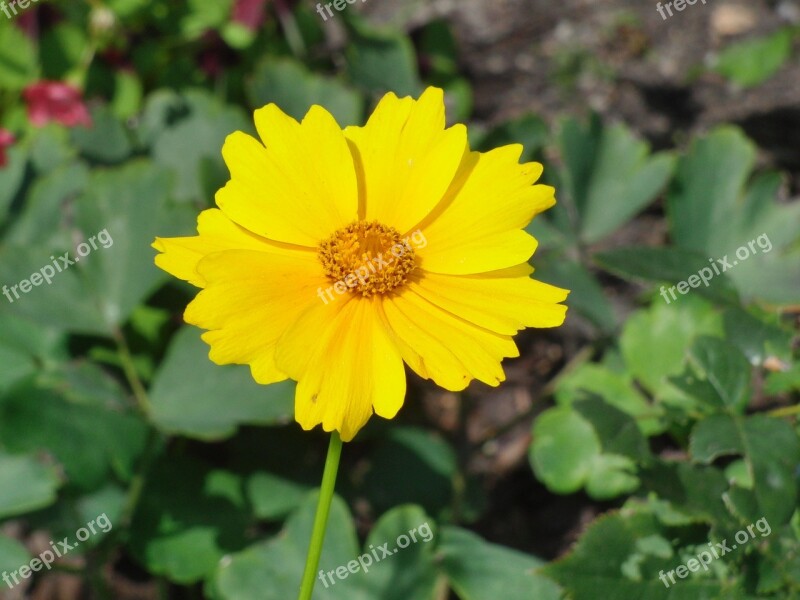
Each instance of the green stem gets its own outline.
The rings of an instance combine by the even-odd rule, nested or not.
[[[800,412],[800,404],[790,406],[778,408],[768,412],[767,414],[772,417],[782,417],[797,416]]]
[[[144,417],[150,417],[150,405],[148,395],[142,382],[138,375],[136,367],[126,340],[123,333],[119,330],[114,330],[113,336],[117,345],[117,353],[125,376],[131,388],[139,408]]]
[[[331,436],[320,492],[316,515],[302,583],[298,600],[310,600],[312,596],[330,511],[342,449],[342,441],[338,432],[334,431]]]

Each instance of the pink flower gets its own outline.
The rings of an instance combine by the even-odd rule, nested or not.
[[[232,18],[233,22],[241,24],[252,31],[257,30],[263,22],[265,17],[265,9],[269,0],[236,0],[233,10],[233,14]]]
[[[28,117],[31,123],[37,126],[41,126],[53,121],[69,127],[79,125],[91,126],[91,119],[86,106],[83,101],[79,90],[65,83],[50,81],[40,81],[29,86],[23,90],[23,95],[28,107]]]
[[[7,163],[7,158],[5,150],[13,144],[15,140],[15,138],[12,133],[7,130],[0,128],[0,167],[4,167]]]

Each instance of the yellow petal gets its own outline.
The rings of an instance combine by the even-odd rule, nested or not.
[[[223,157],[231,172],[231,180],[216,195],[217,204],[233,220],[257,235],[287,243],[314,247],[338,228],[343,227],[357,219],[358,191],[356,174],[350,149],[343,133],[332,116],[320,106],[313,106],[301,123],[284,114],[276,105],[270,104],[255,112],[256,127],[267,147],[244,133],[236,132],[228,136],[223,147]]]
[[[519,274],[528,270],[524,264],[522,272],[519,267],[484,275],[458,276],[427,273],[409,284],[410,289],[440,308],[476,325],[504,335],[513,335],[526,327],[550,328],[561,325],[565,318],[567,306],[560,304],[570,292]]]
[[[528,260],[536,248],[536,241],[522,230],[534,216],[555,204],[554,188],[543,185],[530,186],[541,176],[542,166],[538,163],[518,164],[522,146],[510,145],[485,153],[472,153],[465,161],[442,203],[420,225],[428,245],[418,252],[426,270],[440,273],[455,274],[481,273],[508,267]]]
[[[517,348],[510,336],[501,335],[476,326],[438,308],[410,290],[404,294],[383,298],[383,308],[387,321],[405,354],[408,365],[421,376],[431,378],[440,386],[452,391],[463,390],[472,379],[477,379],[494,387],[506,378],[501,365],[502,358],[519,356]],[[416,367],[420,364],[424,366],[424,372]]]
[[[286,379],[286,373],[276,367],[274,357],[276,343],[285,330],[295,322],[301,312],[312,305],[322,303],[317,294],[318,289],[328,283],[314,254],[300,251],[282,254],[273,254],[248,250],[231,250],[212,254],[200,261],[198,271],[208,285],[189,305],[184,314],[186,322],[208,330],[202,337],[211,347],[209,358],[217,364],[250,364],[255,381],[265,384]]]
[[[171,274],[198,287],[205,287],[206,282],[196,269],[198,262],[207,255],[224,250],[239,249],[248,249],[283,254],[295,251],[283,245],[255,235],[231,221],[218,209],[207,209],[198,215],[198,237],[157,238],[152,246],[161,253],[154,258],[156,265]]]
[[[445,111],[442,89],[428,88],[417,101],[397,98],[394,94],[387,94],[381,101],[364,127],[350,127],[345,130],[346,137],[351,140],[361,183],[362,218],[379,221],[392,226],[399,231],[408,231],[429,214],[442,199],[468,150],[466,128],[460,125],[445,130]]]
[[[309,308],[279,341],[276,359],[279,366],[298,382],[296,397],[296,419],[304,429],[309,430],[321,423],[325,431],[339,430],[343,441],[350,441],[366,423],[374,410],[379,416],[393,418],[402,405],[406,388],[405,374],[401,356],[388,334],[378,310],[379,298],[368,299],[347,295],[327,305],[320,303]]]

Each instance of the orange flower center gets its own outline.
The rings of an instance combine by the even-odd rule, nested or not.
[[[326,275],[337,285],[345,286],[348,291],[356,292],[366,297],[378,294],[385,294],[406,283],[409,275],[415,268],[415,253],[409,238],[403,239],[399,231],[375,221],[357,221],[337,231],[328,239],[320,244],[319,257]]]

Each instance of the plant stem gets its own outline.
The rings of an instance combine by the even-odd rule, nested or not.
[[[310,545],[307,557],[303,579],[298,600],[311,600],[316,578],[316,574],[321,554],[334,491],[342,449],[342,441],[338,432],[334,431],[331,436],[324,471],[313,529]]]
[[[767,414],[772,417],[782,417],[797,416],[800,412],[800,403],[795,405],[778,408],[768,412]]]
[[[125,376],[131,388],[139,408],[145,418],[150,417],[150,405],[148,396],[143,384],[138,375],[135,364],[126,340],[123,333],[118,329],[113,332],[115,341],[117,345],[117,351],[122,367]]]

